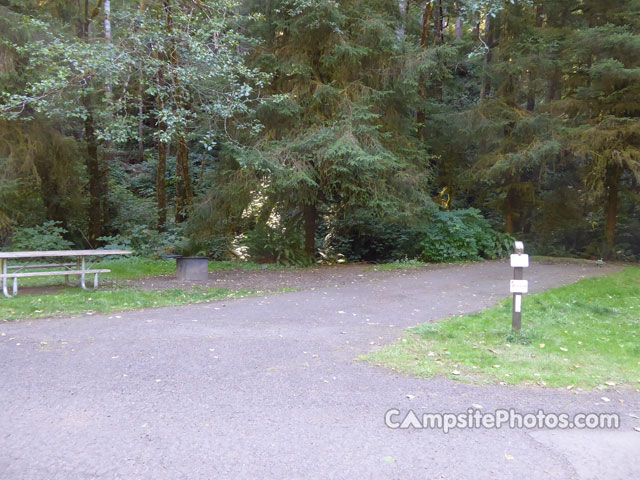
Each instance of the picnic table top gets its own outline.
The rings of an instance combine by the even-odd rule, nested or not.
[[[34,251],[12,252],[0,252],[0,259],[14,259],[27,258],[50,257],[77,257],[96,256],[119,255],[128,255],[133,253],[131,251],[123,250],[94,249],[96,250],[68,250],[46,251]]]

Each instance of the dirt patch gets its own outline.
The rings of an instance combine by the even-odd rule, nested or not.
[[[422,272],[437,270],[450,269],[453,264],[434,264],[421,267],[403,270],[379,271],[375,270],[375,265],[362,263],[325,266],[315,266],[311,268],[280,270],[265,269],[261,270],[231,270],[210,272],[207,281],[182,281],[177,279],[175,275],[169,275],[146,277],[135,280],[109,280],[101,281],[100,289],[134,288],[148,291],[173,289],[188,290],[196,288],[223,288],[233,290],[247,290],[259,292],[279,292],[285,289],[293,289],[300,291],[376,282],[385,279],[410,276]],[[78,288],[75,284],[71,286],[61,284],[41,286],[20,286],[20,294],[49,294],[58,293],[68,288]],[[595,261],[582,264],[590,266],[599,273],[610,270],[615,265],[607,264],[602,270],[596,267]],[[535,261],[536,264],[570,265],[570,262],[555,262]],[[503,265],[503,261],[480,262],[486,264]],[[475,262],[469,262],[458,266],[471,266]],[[505,274],[508,279],[509,271],[507,267]]]
[[[279,292],[284,289],[311,290],[317,288],[337,287],[359,283],[366,283],[392,277],[401,277],[414,272],[445,268],[446,264],[431,265],[408,270],[376,271],[375,265],[362,263],[363,264],[347,264],[283,270],[245,270],[241,269],[210,272],[207,281],[180,281],[173,275],[152,276],[134,280],[101,280],[99,290],[131,288],[149,291],[174,289],[189,290],[196,288],[223,288],[233,290],[246,290],[262,292]],[[57,284],[59,285],[20,286],[19,294],[55,294],[70,288],[76,289],[78,285]]]
[[[384,271],[376,271],[372,264],[347,264],[349,265],[318,266],[306,269],[282,270],[257,270],[253,271],[239,270],[221,271],[209,273],[209,280],[205,282],[188,282],[178,280],[174,275],[151,277],[125,282],[129,287],[147,290],[206,288],[225,288],[233,290],[247,290],[269,292],[280,291],[284,289],[309,290],[316,288],[338,287],[346,285],[376,281],[386,278],[402,276],[410,272],[443,268],[443,265],[432,265],[410,270]]]

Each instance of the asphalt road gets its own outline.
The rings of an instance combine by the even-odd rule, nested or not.
[[[424,380],[406,377],[355,360],[356,356],[396,340],[406,327],[484,308],[505,297],[511,271],[507,263],[490,262],[414,271],[383,277],[363,277],[359,282],[277,295],[190,306],[56,319],[27,320],[0,324],[0,478],[4,480],[93,479],[489,479],[625,479],[640,478],[640,421],[628,415],[640,413],[640,392],[607,390],[608,403],[600,401],[604,393],[462,384],[442,378]],[[514,407],[520,412],[618,412],[623,420],[619,430],[479,429],[454,430],[448,433],[427,429],[388,429],[384,423],[385,412],[392,408],[419,413],[464,412],[475,404],[487,411]],[[526,271],[534,292],[603,273],[608,270],[572,265],[534,265]]]

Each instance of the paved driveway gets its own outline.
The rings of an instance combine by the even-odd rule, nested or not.
[[[190,306],[69,318],[29,320],[0,324],[0,450],[0,479],[356,479],[627,479],[640,477],[640,433],[633,430],[640,422],[627,414],[640,414],[640,393],[608,391],[611,402],[602,404],[600,392],[575,394],[570,391],[462,384],[441,378],[426,380],[405,377],[354,360],[357,355],[397,339],[406,327],[488,307],[504,296],[511,268],[501,261],[411,271],[381,278],[372,274],[358,283],[270,296]],[[622,427],[616,431],[494,430],[456,430],[447,434],[433,430],[393,430],[384,426],[384,413],[391,408],[421,412],[464,412],[475,403],[487,410],[512,407],[526,413],[542,408],[556,412],[617,412],[622,414]],[[582,277],[602,274],[606,269],[568,265],[533,265],[526,273],[536,291],[572,282]]]

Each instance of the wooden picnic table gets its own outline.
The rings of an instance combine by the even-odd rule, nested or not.
[[[7,297],[16,296],[18,289],[18,278],[65,275],[68,284],[70,275],[80,275],[80,285],[84,290],[88,290],[85,284],[85,275],[94,274],[94,289],[98,288],[98,273],[109,273],[111,270],[87,268],[86,261],[88,257],[92,257],[116,255],[130,255],[132,251],[122,250],[114,250],[99,249],[95,250],[74,250],[7,252],[0,252],[0,276],[3,294]],[[31,263],[36,259],[51,258],[71,258],[75,258],[75,263],[60,263],[38,264]],[[13,279],[12,294],[8,292],[8,279]],[[23,261],[17,265],[9,266],[9,261]],[[59,270],[48,270],[56,267]],[[28,272],[24,270],[33,270]]]

